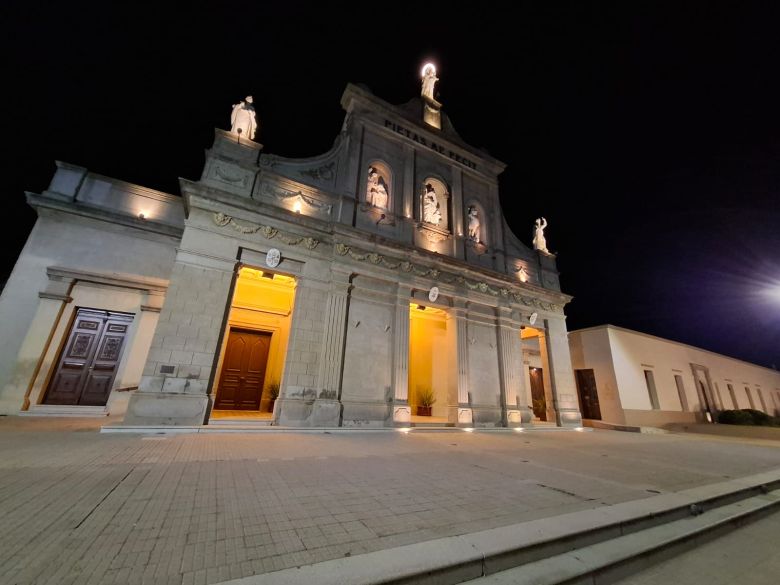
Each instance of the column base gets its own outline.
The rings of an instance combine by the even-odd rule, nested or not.
[[[175,426],[198,426],[204,424],[206,413],[210,405],[210,399],[207,395],[152,392],[143,392],[137,391],[130,398],[125,416],[120,426],[150,426],[154,425]]]
[[[394,426],[409,426],[411,422],[411,410],[410,406],[403,404],[396,404],[393,409],[393,422]]]
[[[555,419],[558,426],[565,427],[582,427],[582,416],[578,409],[561,409],[557,414]]]
[[[275,405],[275,424],[280,426],[301,427],[339,427],[341,420],[341,404],[338,400],[322,399],[310,400],[285,398],[277,401]]]
[[[457,417],[456,426],[461,427],[473,427],[473,413],[471,408],[458,407],[457,412]]]

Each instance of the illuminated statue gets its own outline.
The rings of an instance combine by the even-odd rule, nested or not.
[[[368,181],[366,199],[368,203],[374,206],[386,209],[388,202],[388,191],[387,186],[382,176],[377,171],[375,167],[371,166],[368,172]]]
[[[468,237],[476,243],[480,243],[480,223],[479,212],[475,206],[470,206],[468,212]]]
[[[234,105],[231,115],[231,132],[235,133],[253,140],[257,129],[257,123],[255,110],[253,105],[253,100],[252,96],[248,96],[239,103]]]
[[[533,243],[534,249],[549,254],[549,252],[546,246],[546,240],[544,234],[544,229],[548,226],[546,219],[544,217],[535,220],[535,234],[533,239]]]
[[[439,80],[436,76],[436,70],[433,64],[429,63],[423,67],[422,74],[422,85],[421,96],[430,100],[435,100],[434,95],[434,85]]]
[[[433,187],[429,182],[425,186],[425,191],[423,195],[423,221],[429,223],[437,225],[440,223],[442,218],[436,193]]]

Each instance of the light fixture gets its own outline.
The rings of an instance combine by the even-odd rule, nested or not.
[[[145,220],[146,219],[146,215],[144,212],[140,212],[137,217],[141,220]]]
[[[294,204],[293,209],[294,212],[300,214],[301,210],[301,202],[299,198]]]

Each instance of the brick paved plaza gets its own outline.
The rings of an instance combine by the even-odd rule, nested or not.
[[[645,435],[607,431],[581,432],[364,432],[321,434],[288,433],[153,435],[98,434],[99,420],[0,417],[0,512],[4,521],[0,539],[0,584],[133,583],[206,584],[300,565],[652,496],[780,467],[780,442],[671,434]]]

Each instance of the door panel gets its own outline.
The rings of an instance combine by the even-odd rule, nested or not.
[[[78,309],[64,350],[59,359],[57,368],[44,399],[44,404],[99,406],[106,405],[121,357],[125,337],[133,318],[132,314],[117,313],[92,309]]]
[[[601,420],[600,406],[599,402],[595,377],[593,369],[585,369],[581,370],[575,370],[577,388],[580,401],[581,413],[583,418],[595,420]]]
[[[215,406],[218,409],[259,410],[266,369],[271,338],[271,333],[232,329],[229,334]]]
[[[542,368],[530,368],[530,378],[532,402],[532,408],[535,416],[539,418],[542,421],[547,421],[547,416],[546,401],[543,380],[543,372]]]

